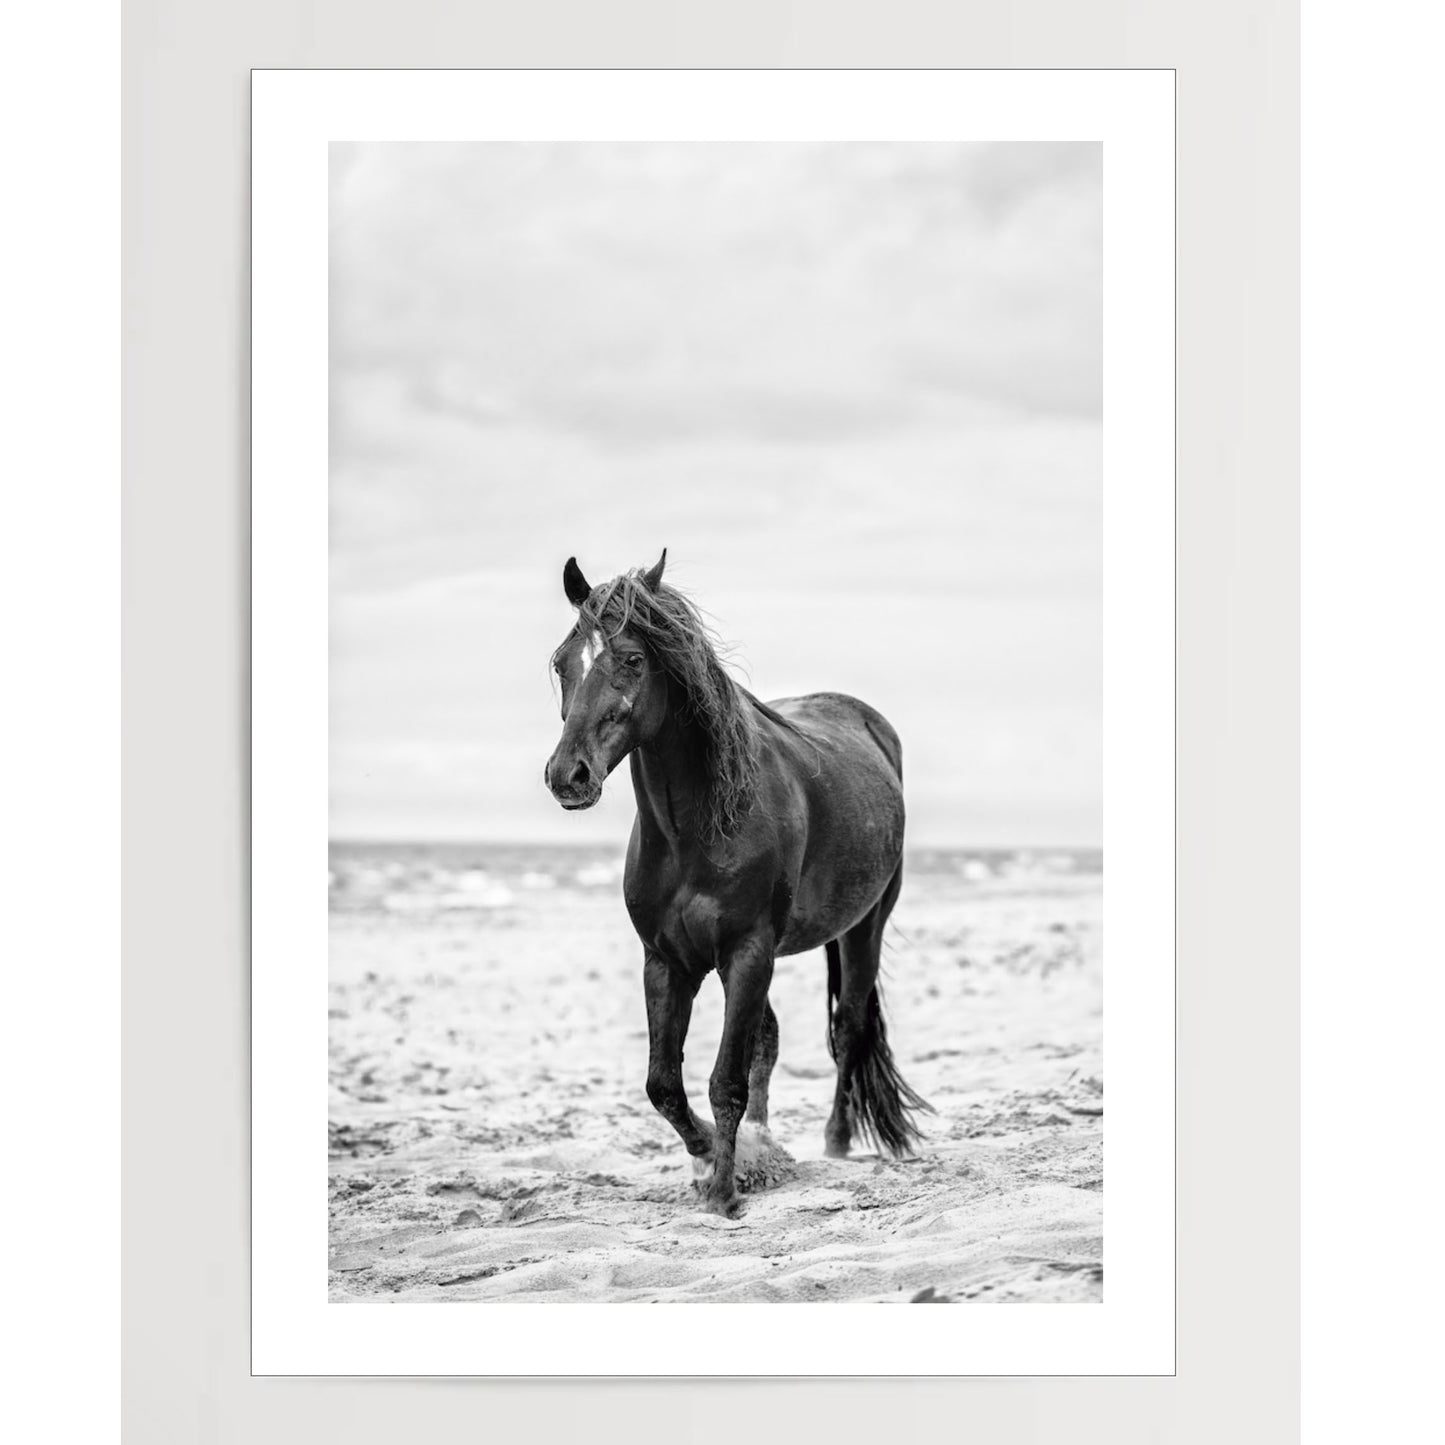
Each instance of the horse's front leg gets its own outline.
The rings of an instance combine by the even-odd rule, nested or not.
[[[682,1079],[683,1047],[699,982],[649,950],[645,957],[644,982],[649,1028],[649,1063],[646,1087],[649,1099],[660,1114],[676,1129],[691,1156],[704,1159],[712,1152],[712,1131],[694,1114],[688,1102]]]
[[[773,951],[771,940],[754,939],[735,950],[719,969],[725,993],[724,1023],[718,1057],[710,1080],[709,1093],[715,1124],[712,1173],[705,1190],[705,1207],[710,1211],[726,1217],[734,1216],[740,1205],[735,1176],[737,1132],[748,1103],[750,1070],[773,971]]]

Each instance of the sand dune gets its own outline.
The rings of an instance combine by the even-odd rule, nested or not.
[[[1090,873],[1005,878],[956,876],[905,887],[884,964],[891,1037],[906,1076],[937,1108],[916,1160],[823,1159],[823,1125],[831,1099],[832,1068],[824,1042],[824,962],[821,953],[779,961],[772,994],[783,1041],[772,1092],[771,1134],[796,1162],[781,1184],[749,1195],[742,1218],[726,1221],[699,1211],[692,1192],[690,1160],[643,1093],[647,1048],[638,951],[614,881],[603,873],[588,888],[495,894],[482,906],[333,912],[331,965],[330,1296],[334,1301],[1096,1301],[1102,1298],[1101,878]],[[721,988],[711,978],[697,1001],[684,1073],[700,1108],[721,1023]]]

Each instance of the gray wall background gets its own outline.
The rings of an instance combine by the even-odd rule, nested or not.
[[[419,1439],[445,1429],[455,1438],[719,1442],[767,1420],[764,1437],[933,1439],[940,1431],[991,1442],[1278,1441],[1298,1438],[1298,7],[1277,0],[746,0],[712,12],[666,0],[127,0],[124,17],[125,783],[123,1165],[125,1438],[133,1443]],[[488,1382],[252,1378],[248,1375],[248,969],[246,932],[248,68],[265,66],[756,67],[1176,66],[1179,72],[1179,1372],[1177,1378],[798,1382]]]

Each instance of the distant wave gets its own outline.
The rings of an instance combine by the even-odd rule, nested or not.
[[[330,910],[340,913],[364,912],[401,915],[492,914],[538,902],[559,890],[585,893],[620,889],[624,865],[623,850],[609,845],[577,845],[335,842],[330,845],[328,885]],[[1000,887],[1102,873],[1102,853],[1096,849],[934,849],[910,850],[905,863],[905,885],[935,890]]]

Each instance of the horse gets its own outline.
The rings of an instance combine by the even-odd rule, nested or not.
[[[563,590],[577,617],[551,659],[560,684],[562,734],[544,769],[544,781],[561,807],[572,812],[596,805],[609,774],[627,757],[637,805],[626,858],[623,899],[642,946],[649,1043],[646,1095],[692,1155],[696,1186],[707,1211],[729,1218],[739,1213],[738,1140],[741,1126],[768,1148],[768,1089],[780,1042],[777,1019],[767,998],[776,958],[825,948],[827,963],[827,1039],[837,1080],[824,1138],[827,1157],[845,1157],[858,1134],[895,1157],[908,1156],[922,1136],[913,1114],[932,1109],[903,1081],[887,1040],[878,979],[883,931],[901,888],[905,815],[900,738],[881,712],[850,696],[826,692],[763,703],[730,676],[699,610],[663,577],[666,549],[657,563],[593,588],[572,557],[563,566]],[[708,1089],[712,1126],[690,1107],[680,1071],[691,1010],[703,979],[716,969],[725,993],[723,1033]],[[777,1178],[776,1161],[776,1149],[762,1179]]]

